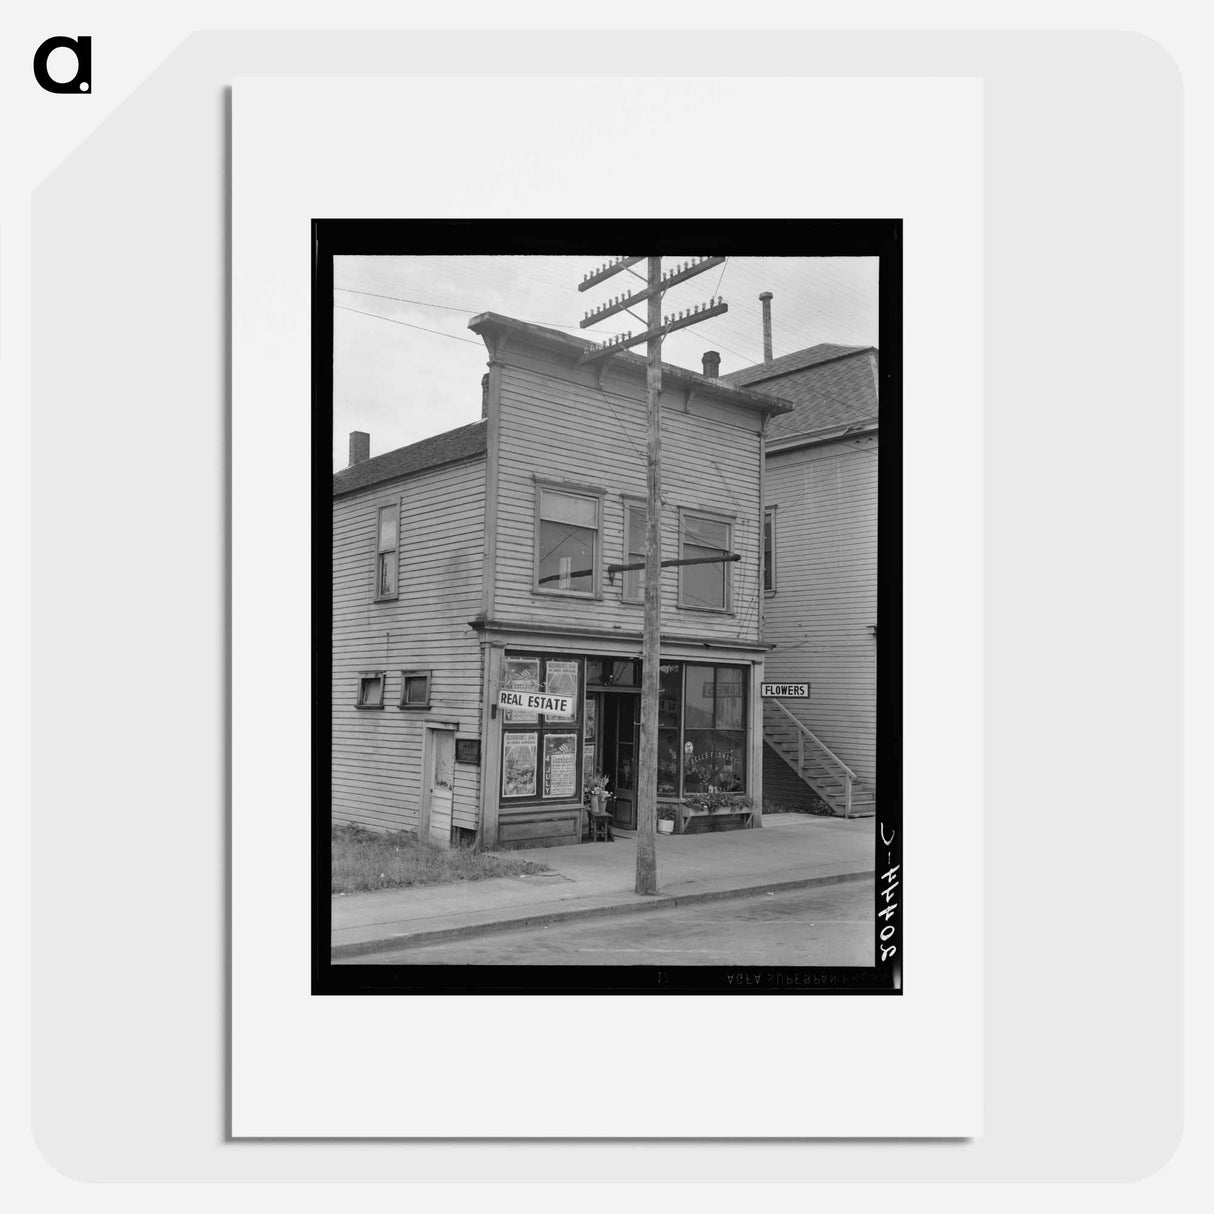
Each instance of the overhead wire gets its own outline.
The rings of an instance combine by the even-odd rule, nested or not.
[[[334,303],[333,307],[342,310],[349,311],[354,313],[430,333],[477,346],[482,346],[482,342],[418,325],[373,313],[363,311]]]
[[[475,315],[477,310],[472,308],[392,295],[375,293],[354,288],[336,286],[332,289],[350,293],[426,307],[459,312],[466,315]],[[581,326],[564,324],[560,322],[519,318],[528,323],[578,331]]]

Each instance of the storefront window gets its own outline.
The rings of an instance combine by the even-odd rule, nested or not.
[[[678,797],[680,790],[680,735],[683,671],[681,663],[661,664],[658,711],[658,796]]]
[[[746,723],[745,712],[747,667],[688,665],[687,669],[683,753],[683,791],[744,791],[746,784]]]
[[[502,759],[502,798],[517,802],[578,799],[582,785],[583,707],[582,658],[528,654],[506,656],[501,687],[506,690],[535,691],[570,697],[573,712],[568,715],[507,708],[503,712]]]
[[[509,654],[505,661],[503,687],[569,696],[576,710],[571,716],[503,709],[502,797],[516,804],[578,800],[588,780],[599,770],[611,776],[613,793],[630,794],[636,781],[631,725],[626,733],[603,723],[619,710],[622,690],[640,686],[641,663],[633,659],[571,657],[567,655]],[[685,793],[707,791],[745,792],[747,777],[749,667],[666,662],[659,667],[657,790],[659,798],[677,798]],[[633,690],[630,701],[639,720],[640,700]]]
[[[606,682],[613,686],[639,686],[640,682],[639,674],[640,670],[640,664],[632,660],[612,660],[604,664],[608,667],[606,673]]]

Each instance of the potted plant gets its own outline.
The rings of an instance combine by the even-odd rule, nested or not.
[[[608,777],[600,772],[596,772],[594,776],[587,782],[586,789],[591,810],[596,814],[604,813],[607,796]]]
[[[712,800],[711,809],[713,813],[730,814],[748,811],[752,806],[751,798],[742,793],[718,791],[712,794]]]
[[[657,829],[659,833],[668,834],[673,834],[676,816],[676,805],[668,803],[659,803],[657,813]]]
[[[724,792],[714,789],[687,794],[684,798],[684,803],[693,813],[709,816],[713,818],[749,812],[753,805],[752,799],[743,793],[733,792]],[[709,829],[718,829],[714,824]]]

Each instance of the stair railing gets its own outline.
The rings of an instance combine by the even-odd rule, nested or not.
[[[803,774],[805,765],[804,748],[806,737],[835,764],[844,780],[844,818],[850,818],[854,782],[858,780],[856,773],[819,738],[779,701],[773,700],[764,700],[764,707],[778,712],[795,726],[797,731],[798,774]]]

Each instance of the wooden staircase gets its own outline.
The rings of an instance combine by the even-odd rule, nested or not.
[[[873,816],[876,808],[876,793],[862,782],[853,770],[777,700],[765,699],[763,703],[763,721],[764,741],[836,814],[847,818]]]

